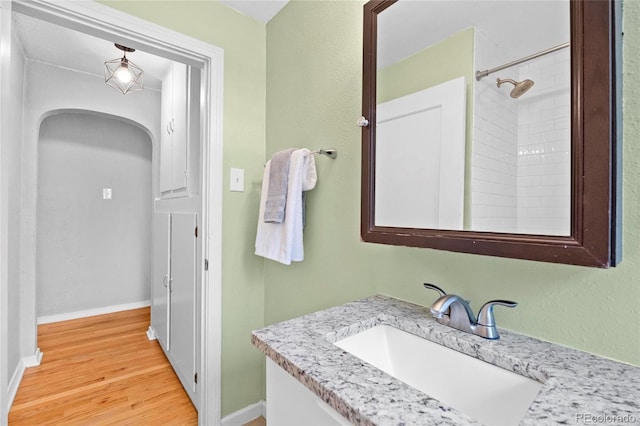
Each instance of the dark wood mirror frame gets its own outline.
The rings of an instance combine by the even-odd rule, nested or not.
[[[429,248],[467,253],[605,268],[616,265],[621,259],[620,195],[621,191],[621,90],[617,83],[621,65],[619,46],[621,42],[619,1],[607,0],[570,0],[571,49],[572,147],[572,200],[571,235],[567,237],[502,233],[385,227],[375,226],[376,67],[377,45],[377,15],[398,0],[374,0],[364,4],[363,75],[363,115],[370,123],[362,129],[361,238],[366,242]]]

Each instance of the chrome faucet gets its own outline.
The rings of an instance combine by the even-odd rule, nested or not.
[[[495,324],[495,320],[493,312],[493,307],[497,305],[509,307],[513,308],[517,306],[516,302],[504,300],[493,300],[486,303],[482,306],[476,319],[469,302],[456,295],[448,295],[440,288],[431,284],[425,283],[423,287],[437,291],[441,296],[431,305],[430,310],[434,318],[441,324],[449,326],[468,333],[474,334],[487,339],[499,339],[499,334]]]

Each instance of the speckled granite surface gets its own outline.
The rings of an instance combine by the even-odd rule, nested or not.
[[[640,424],[640,368],[616,362],[590,354],[503,330],[499,340],[492,341],[458,331],[437,323],[431,316],[427,308],[384,296],[378,295],[325,310],[263,328],[252,333],[252,343],[270,358],[355,425],[473,425],[479,423],[338,348],[333,342],[380,324],[387,324],[544,383],[542,389],[523,420],[521,425],[572,424]]]

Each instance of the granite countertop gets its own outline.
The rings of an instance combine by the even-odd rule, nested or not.
[[[335,346],[333,342],[380,324],[386,324],[414,334],[543,383],[542,388],[520,425],[607,423],[611,424],[640,423],[640,368],[614,361],[505,330],[500,330],[500,339],[493,342],[437,323],[430,315],[428,308],[385,296],[377,295],[269,326],[252,333],[252,343],[276,363],[355,425],[394,425],[427,424],[449,425],[480,424],[473,419],[383,372]]]

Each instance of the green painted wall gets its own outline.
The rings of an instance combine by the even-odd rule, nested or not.
[[[223,291],[222,415],[228,414],[264,398],[264,357],[250,344],[250,330],[263,327],[264,303],[263,260],[253,255],[253,248],[265,152],[265,42],[266,26],[215,1],[103,1],[107,5],[206,42],[224,49],[224,189],[229,187],[229,168],[245,168],[245,192],[223,192]]]
[[[360,114],[361,97],[362,1],[295,1],[289,3],[267,26],[267,156],[287,147],[338,148],[338,158],[334,160],[323,156],[316,156],[318,184],[307,196],[307,219],[304,233],[305,247],[305,261],[287,266],[265,260],[265,312],[267,324],[375,293],[375,276],[369,266],[362,268],[377,251],[375,246],[361,244],[359,234],[360,175],[360,128],[354,123]]]
[[[266,261],[265,266],[265,320],[271,323],[375,293],[382,293],[425,305],[431,304],[436,295],[422,289],[422,281],[436,283],[471,300],[475,309],[491,298],[513,299],[521,304],[514,310],[496,308],[497,323],[512,330],[623,361],[640,365],[640,223],[640,158],[634,146],[640,135],[640,80],[638,76],[640,69],[640,2],[625,1],[624,82],[625,86],[624,111],[624,260],[619,267],[605,270],[445,252],[436,250],[386,246],[360,242],[359,232],[360,198],[360,131],[354,122],[361,114],[362,31],[362,1],[337,2],[321,1],[293,1],[267,25],[267,155],[287,146],[334,147],[339,150],[338,159],[317,158],[319,184],[309,195],[304,262],[288,267]]]
[[[474,28],[467,28],[434,45],[428,47],[404,59],[377,71],[377,99],[380,103],[440,84],[458,77],[464,76],[467,83],[467,98],[472,100],[472,92],[474,73]]]

